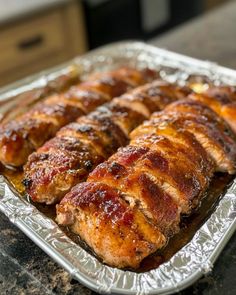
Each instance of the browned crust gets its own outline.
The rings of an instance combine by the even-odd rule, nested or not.
[[[106,73],[100,73],[97,77],[72,87],[64,93],[53,95],[43,100],[43,102],[37,104],[29,111],[12,121],[4,124],[0,128],[0,160],[4,165],[21,166],[27,161],[27,157],[36,149],[42,145],[45,141],[54,136],[61,127],[73,121],[78,117],[91,111],[100,105],[136,86],[144,83],[155,77],[156,73],[150,70],[139,71],[131,68],[122,68]]]
[[[34,201],[50,203],[55,203],[69,190],[70,186],[83,179],[77,176],[77,169],[81,177],[81,166],[84,167],[83,160],[84,147],[88,146],[91,151],[90,169],[83,169],[83,173],[84,177],[98,164],[98,160],[102,161],[107,158],[116,151],[118,147],[128,144],[128,135],[136,126],[143,122],[146,117],[150,115],[152,111],[161,109],[168,103],[175,99],[186,96],[189,91],[185,88],[182,89],[176,85],[161,81],[155,81],[155,82],[142,86],[100,107],[95,111],[86,116],[81,117],[75,122],[64,127],[57,133],[56,137],[47,143],[34,154],[30,156],[28,161],[24,168],[25,174],[25,182],[27,185],[27,191]],[[70,146],[66,147],[66,143],[69,138],[78,140],[81,143],[72,150]],[[62,179],[67,178],[67,185]],[[52,176],[49,179],[46,175],[47,173]],[[62,138],[65,138],[65,144],[63,144]],[[88,162],[86,154],[85,155],[86,162]],[[64,156],[67,162],[63,161]]]

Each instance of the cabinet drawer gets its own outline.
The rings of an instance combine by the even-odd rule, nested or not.
[[[44,56],[47,56],[62,49],[66,42],[64,32],[62,15],[59,10],[49,14],[45,14],[23,22],[17,25],[13,25],[4,29],[0,29],[0,53],[0,74],[22,66],[30,66],[30,63],[36,61]]]

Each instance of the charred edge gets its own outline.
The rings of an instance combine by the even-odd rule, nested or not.
[[[30,179],[29,179],[26,178],[22,180],[22,184],[24,185],[26,189],[29,189],[31,186],[33,181]]]

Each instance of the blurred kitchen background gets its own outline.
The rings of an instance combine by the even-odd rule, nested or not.
[[[89,50],[111,42],[128,39],[148,40],[166,32],[174,27],[214,8],[230,0],[106,0],[10,0],[0,0],[0,86],[49,67],[59,64],[77,55],[82,54]]]

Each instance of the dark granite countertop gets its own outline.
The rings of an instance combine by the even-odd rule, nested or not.
[[[95,293],[82,286],[76,281],[70,278],[69,274],[60,267],[18,229],[0,212],[0,294],[8,294],[12,295],[25,294],[70,294],[91,295]],[[212,60],[229,67],[236,68],[236,1],[233,2],[188,24],[186,24],[159,38],[151,40],[152,44],[198,58]],[[183,295],[188,294],[205,294],[209,295],[222,294],[227,295],[236,294],[236,281],[234,276],[236,271],[236,234],[234,234],[217,261],[211,273],[201,279],[191,287],[179,293]]]

